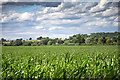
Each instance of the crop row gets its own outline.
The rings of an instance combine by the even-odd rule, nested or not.
[[[3,47],[2,61],[2,77],[3,79],[8,78],[38,78],[42,79],[47,78],[64,78],[62,79],[69,78],[67,79],[76,78],[109,78],[114,79],[119,77],[120,69],[119,71],[119,66],[118,61],[119,63],[118,56],[117,47],[115,46],[107,46],[103,48],[98,46],[94,47],[85,46],[79,47],[57,47],[57,48],[53,46],[54,47]],[[103,49],[103,51],[102,51],[98,49]]]

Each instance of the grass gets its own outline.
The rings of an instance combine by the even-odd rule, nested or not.
[[[120,69],[119,71],[118,56],[118,46],[3,46],[2,49],[2,77],[3,79],[8,78],[38,78],[42,79],[47,78],[62,78],[64,79],[69,78],[67,79],[76,78],[83,78],[81,79],[90,78],[107,78],[114,79],[119,77]]]

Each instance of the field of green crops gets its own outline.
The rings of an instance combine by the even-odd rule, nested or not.
[[[108,78],[115,79],[119,77],[120,69],[119,71],[118,56],[118,47],[116,46],[28,46],[4,46],[2,48],[2,77],[3,79],[8,78],[37,78],[41,79],[48,78],[61,78],[65,79],[82,78],[82,79],[87,78]]]

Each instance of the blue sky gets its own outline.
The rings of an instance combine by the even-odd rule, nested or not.
[[[51,38],[57,38],[55,37],[61,38],[65,38],[71,36],[75,34],[89,34],[95,32],[111,32],[118,31],[118,7],[116,7],[116,3],[114,2],[103,2],[99,1],[101,2],[68,2],[54,3],[54,2],[50,4],[51,3],[45,3],[37,5],[35,4],[32,5],[26,4],[12,5],[3,5],[2,8],[3,11],[0,14],[1,19],[0,20],[0,24],[2,24],[2,36],[7,39],[14,39],[18,38],[29,39],[31,36],[34,40],[35,39],[40,36],[46,37],[48,36]]]

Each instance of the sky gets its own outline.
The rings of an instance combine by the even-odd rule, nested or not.
[[[2,37],[3,37],[10,40],[19,38],[28,39],[31,37],[34,39],[35,39],[40,36],[54,38],[67,38],[75,34],[87,34],[99,32],[113,32],[118,31],[118,6],[116,2],[105,2],[102,0],[98,2],[36,2],[30,2],[22,3],[18,2],[13,4],[14,3],[9,3],[2,5],[2,11],[0,14],[0,24],[2,24]]]

